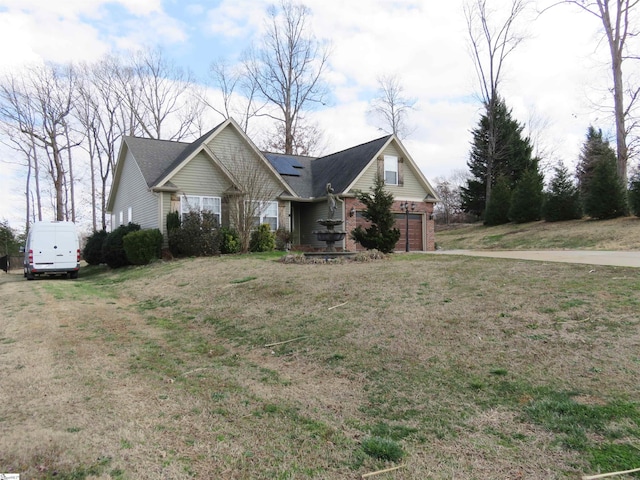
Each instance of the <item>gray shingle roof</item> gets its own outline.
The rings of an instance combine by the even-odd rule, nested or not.
[[[281,176],[301,198],[317,198],[326,196],[326,184],[331,183],[335,193],[343,193],[382,148],[391,136],[390,135],[323,157],[288,156],[301,164],[303,168],[299,169],[299,176],[287,175]],[[277,169],[278,159],[286,155],[263,152],[268,161]]]
[[[218,125],[191,143],[135,137],[124,137],[130,151],[136,160],[148,186],[153,187],[169,173],[197,149],[220,125]]]
[[[391,137],[390,135],[323,157],[319,158],[312,163],[313,188],[313,196],[320,197],[326,195],[326,184],[330,183],[336,193],[345,193],[346,188],[350,185]]]
[[[288,159],[290,164],[296,164],[295,175],[281,174],[282,178],[300,198],[317,198],[326,196],[326,184],[330,183],[337,194],[343,193],[382,148],[391,136],[387,136],[323,157],[313,157],[278,154],[263,152],[265,157],[277,171],[288,171],[282,168],[282,162]],[[133,137],[124,137],[129,149],[136,160],[148,186],[155,186],[195,151],[221,125],[219,125],[191,143]]]
[[[316,157],[299,156],[269,153],[271,152],[263,152],[263,154],[277,171],[277,158],[286,157],[290,157],[299,163],[303,168],[296,168],[296,176],[280,174],[283,179],[300,198],[311,198],[313,195],[312,170],[311,165],[315,158]]]

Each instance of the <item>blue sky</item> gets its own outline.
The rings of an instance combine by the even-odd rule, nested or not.
[[[328,106],[311,114],[323,129],[328,151],[336,151],[382,136],[367,114],[379,74],[398,75],[408,95],[418,101],[409,121],[416,129],[404,142],[412,156],[429,180],[450,175],[454,170],[465,170],[471,131],[477,124],[481,107],[475,96],[478,84],[468,48],[462,0],[306,0],[312,14],[310,25],[318,40],[329,42],[333,48],[326,77],[332,100]],[[15,71],[24,63],[46,60],[61,62],[92,61],[109,52],[159,45],[180,66],[191,70],[203,81],[211,61],[222,56],[232,63],[260,35],[266,18],[267,0],[110,0],[0,0],[0,71]],[[520,26],[530,36],[506,61],[502,93],[519,122],[532,125],[531,134],[539,148],[550,153],[550,159],[561,159],[572,169],[589,123],[611,132],[611,120],[592,106],[606,93],[608,77],[606,44],[600,43],[599,24],[595,18],[569,6],[559,6],[538,17],[533,7]],[[14,179],[15,188],[0,191],[0,217],[18,221],[23,215],[20,180],[11,166],[0,162],[1,177]],[[489,0],[499,14],[506,0]],[[552,2],[540,0],[531,4],[540,8]]]

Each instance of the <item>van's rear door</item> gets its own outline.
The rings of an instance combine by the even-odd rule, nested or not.
[[[38,270],[65,269],[74,269],[77,265],[77,240],[73,231],[69,229],[59,229],[55,224],[41,229],[34,235],[32,245],[34,269]]]

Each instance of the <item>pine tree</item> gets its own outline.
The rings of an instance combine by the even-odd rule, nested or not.
[[[534,168],[537,164],[536,160],[532,158],[532,148],[529,138],[523,136],[523,126],[513,119],[510,111],[503,100],[499,99],[495,106],[495,122],[497,134],[496,143],[496,157],[493,162],[490,181],[493,189],[499,177],[504,177],[510,190],[514,190],[520,178],[526,170]],[[472,131],[473,138],[471,152],[467,164],[470,170],[471,178],[461,190],[464,211],[475,215],[482,216],[488,208],[486,194],[488,165],[489,125],[488,115],[485,111],[480,120],[478,127]]]
[[[616,156],[615,152],[610,146],[608,141],[603,138],[603,134],[601,129],[596,130],[593,126],[589,126],[586,137],[585,142],[582,146],[576,171],[576,176],[578,180],[578,186],[581,194],[585,199],[589,188],[589,184],[593,176],[593,171],[598,160],[603,159],[616,162]]]
[[[543,176],[538,170],[536,163],[534,167],[525,171],[518,182],[514,191],[511,197],[511,202],[509,212],[509,219],[516,223],[522,223],[540,220],[543,201]]]
[[[484,224],[490,226],[501,225],[509,222],[509,214],[511,199],[511,190],[509,185],[509,181],[505,176],[498,178],[498,179],[493,189],[489,204],[486,211]]]
[[[569,176],[567,168],[562,163],[555,168],[555,173],[550,183],[548,191],[545,192],[545,199],[543,207],[543,217],[545,221],[550,222],[578,219],[582,217],[582,206],[579,191],[577,187]]]
[[[622,185],[617,173],[616,161],[614,156],[613,160],[608,158],[600,158],[592,164],[592,174],[588,184],[588,189],[585,195],[584,202],[585,213],[595,219],[609,219],[627,215],[628,210],[626,190]]]
[[[633,174],[630,179],[629,202],[632,213],[640,218],[640,168],[637,168]]]
[[[617,175],[616,154],[603,137],[602,131],[590,126],[587,133],[586,139],[580,154],[576,175],[578,179],[580,192],[584,203],[584,210],[587,215],[595,219],[602,219],[619,217],[627,214],[628,210],[626,190]]]
[[[357,198],[367,207],[361,215],[372,224],[364,230],[360,225],[350,233],[353,239],[367,249],[376,249],[384,253],[392,253],[400,237],[400,231],[394,227],[395,219],[391,209],[394,200],[393,195],[385,190],[384,178],[376,177],[374,185],[369,193],[357,192]]]

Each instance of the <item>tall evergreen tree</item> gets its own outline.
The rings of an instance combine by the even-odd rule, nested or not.
[[[512,194],[509,212],[509,219],[514,222],[521,223],[536,221],[540,219],[541,215],[543,200],[543,186],[544,188],[543,175],[538,171],[537,162],[535,162],[534,167],[526,170],[518,181],[515,189]]]
[[[400,231],[394,227],[395,220],[391,208],[394,200],[393,195],[385,190],[385,183],[383,178],[377,176],[373,187],[371,193],[358,192],[357,198],[365,205],[366,209],[363,213],[363,217],[369,221],[371,225],[365,229],[359,226],[351,232],[352,238],[364,247],[368,249],[376,249],[384,253],[392,253],[400,237]]]
[[[492,192],[491,197],[486,212],[484,223],[489,226],[501,225],[509,222],[509,214],[511,199],[511,191],[508,177],[501,176],[496,182]]]
[[[596,129],[592,126],[589,126],[584,144],[581,149],[578,162],[576,169],[576,176],[578,180],[578,186],[583,199],[585,198],[589,189],[589,184],[592,178],[596,163],[601,159],[608,161],[616,161],[616,153],[610,146],[608,141],[603,136],[602,129]]]
[[[582,217],[582,206],[579,191],[577,187],[569,176],[568,170],[562,163],[555,168],[555,173],[550,183],[549,188],[545,193],[545,199],[542,212],[544,220],[550,222],[578,219]]]
[[[617,174],[616,157],[612,159],[604,158],[597,159],[593,164],[592,175],[588,183],[588,189],[584,198],[584,209],[586,214],[595,219],[605,219],[614,218],[627,215],[628,211],[627,198],[627,193],[621,182]]]
[[[632,175],[630,179],[629,202],[632,213],[640,218],[640,168],[637,168]]]
[[[614,218],[620,216],[626,215],[628,211],[626,187],[622,185],[621,181],[617,174],[617,160],[615,152],[604,138],[601,130],[590,126],[579,157],[576,174],[579,184],[580,193],[584,203],[584,210],[587,215],[596,219]]]
[[[510,190],[514,190],[521,176],[529,169],[537,170],[537,161],[532,156],[532,148],[529,138],[523,136],[524,126],[512,118],[511,111],[502,99],[498,99],[494,107],[495,139],[495,156],[490,176],[488,172],[490,133],[490,125],[488,111],[483,114],[476,129],[472,131],[473,139],[468,165],[471,175],[466,187],[462,187],[461,192],[464,211],[483,217],[487,208],[486,189],[488,180],[494,188],[498,178],[504,177]]]

